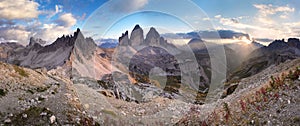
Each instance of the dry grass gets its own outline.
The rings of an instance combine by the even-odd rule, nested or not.
[[[29,77],[29,74],[22,68],[14,65],[13,67],[16,72],[20,74],[19,75],[23,76],[24,77]]]

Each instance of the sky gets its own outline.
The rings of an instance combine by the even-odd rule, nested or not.
[[[204,30],[231,30],[250,34],[254,38],[258,38],[279,39],[293,37],[300,37],[300,0],[253,0],[249,1],[233,0],[180,0],[176,1],[172,0],[113,0],[109,1],[105,0],[17,0],[13,2],[10,0],[0,0],[0,42],[18,42],[22,44],[28,44],[30,36],[40,38],[50,43],[64,34],[72,34],[78,28],[82,29],[84,35],[95,39],[106,38],[117,38],[127,30],[130,32],[136,24],[140,24],[141,27],[147,29],[153,27],[157,28],[160,33],[170,33],[186,32]]]

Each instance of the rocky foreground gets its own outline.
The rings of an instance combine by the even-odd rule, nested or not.
[[[203,105],[199,105],[188,103],[175,99],[171,99],[160,97],[155,98],[148,102],[141,103],[129,102],[111,97],[91,88],[83,84],[73,84],[73,82],[53,71],[38,70],[33,70],[3,63],[0,64],[1,83],[0,92],[0,123],[6,125],[65,125],[69,124],[74,125],[132,125],[136,124],[143,125],[233,125],[237,124],[242,125],[298,125],[300,121],[299,105],[300,101],[299,59],[288,61],[277,66],[273,65],[260,73],[251,77],[243,79],[240,82],[228,84],[229,86],[238,85],[234,92],[228,95],[224,99],[220,99],[212,103],[207,103]]]
[[[196,106],[192,107],[188,115],[181,119],[176,125],[294,125],[296,126],[300,124],[300,87],[300,68],[299,59],[288,61],[277,66],[273,65],[260,73],[251,77],[243,79],[239,82],[230,84],[228,85],[238,85],[233,94],[229,95],[225,98],[213,103],[200,106]],[[208,107],[209,106],[214,106],[214,108]]]
[[[80,102],[77,97],[74,86],[73,86],[71,81],[61,76],[54,75],[49,72],[41,70],[33,70],[4,63],[0,63],[0,107],[0,125],[63,125],[69,124],[76,125],[93,125],[96,123],[84,113],[84,110]]]

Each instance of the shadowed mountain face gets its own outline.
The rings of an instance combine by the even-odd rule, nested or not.
[[[8,61],[10,63],[30,68],[42,68],[44,67],[49,70],[58,67],[56,66],[61,66],[65,63],[66,63],[70,56],[76,40],[78,38],[83,37],[79,29],[74,33],[74,36],[63,36],[50,45],[44,46],[45,47],[42,46],[34,40],[30,39],[29,45],[27,46],[23,49],[15,51],[9,56]]]
[[[179,66],[179,64],[175,57],[162,48],[156,47],[147,47],[137,52],[132,58],[130,62],[129,67],[130,75],[134,78],[139,82],[144,83],[151,83],[151,82],[157,86],[164,88],[164,90],[168,91],[172,90],[177,93],[178,93],[178,91],[175,86],[180,86],[181,76],[181,72]],[[157,83],[154,82],[154,80],[149,80],[154,78]],[[165,83],[161,81],[166,78]],[[157,71],[157,68],[161,70],[162,71]],[[178,84],[180,85],[175,85]]]
[[[107,57],[101,57],[104,51],[97,47],[95,43],[92,38],[85,38],[78,28],[77,31],[72,35],[63,36],[57,39],[56,41],[49,45],[44,46],[40,45],[46,43],[41,39],[31,38],[29,44],[25,47],[22,46],[15,43],[11,43],[1,44],[0,49],[3,48],[1,55],[1,60],[16,65],[34,69],[41,68],[45,68],[48,70],[56,69],[59,67],[63,67],[63,69],[69,77],[78,75],[91,78],[100,79],[104,73],[105,74],[110,73],[110,63]]]
[[[231,75],[230,75],[228,79],[231,80],[236,80],[247,77],[251,76],[258,73],[268,67],[272,65],[278,65],[278,64],[286,61],[289,60],[295,59],[300,57],[300,43],[299,39],[294,38],[290,38],[286,43],[284,40],[276,40],[269,45],[270,46],[260,48],[255,50],[251,53],[248,56],[241,66]]]
[[[8,59],[11,54],[12,53],[16,50],[21,50],[25,48],[25,47],[17,43],[0,43],[0,61],[5,62],[7,62]]]

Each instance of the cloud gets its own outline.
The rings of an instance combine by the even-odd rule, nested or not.
[[[52,23],[50,24],[43,24],[41,29],[39,29],[34,36],[34,37],[41,38],[49,43],[49,42],[53,42],[54,41],[59,37],[63,35],[66,35],[72,33],[72,32],[69,27],[60,26],[56,24]]]
[[[254,25],[251,25],[238,22],[240,21],[236,18],[220,18],[219,22],[223,25],[225,26],[229,26],[240,29],[253,29],[260,30],[265,29]]]
[[[214,17],[218,19],[222,17],[221,15],[215,15]]]
[[[201,20],[205,21],[209,21],[211,19],[207,17],[208,18],[204,18]]]
[[[148,0],[115,0],[113,1],[112,2],[112,6],[111,4],[112,8],[111,6],[112,11],[116,12],[123,13],[134,11],[142,8],[148,3]]]
[[[270,17],[274,15],[280,15],[277,17],[284,19],[286,19],[288,16],[288,14],[295,11],[295,8],[292,8],[287,5],[285,6],[274,6],[271,4],[266,5],[264,4],[254,4],[253,6],[258,9],[258,13],[257,20],[258,21],[262,23],[267,25],[271,25],[275,23],[273,19]]]
[[[62,14],[56,21],[57,24],[61,26],[70,27],[76,24],[77,21],[74,16],[70,13],[64,13],[66,14]]]
[[[10,20],[1,20],[0,18],[0,27],[4,27],[14,25],[16,24],[12,21]]]
[[[78,19],[82,21],[83,19],[84,21],[87,15],[86,13],[83,13],[82,16],[81,15]]]
[[[49,43],[54,41],[59,37],[63,35],[69,34],[73,32],[71,29],[75,25],[77,21],[71,13],[66,13],[61,15],[60,16],[56,21],[55,21],[51,23],[43,23],[37,20],[35,20],[31,22],[27,22],[26,26],[20,25],[18,25],[13,22],[9,20],[0,20],[0,35],[1,41],[12,41],[17,42],[24,45],[27,45],[29,41],[29,38],[32,37],[40,38],[48,42]]]
[[[262,4],[254,4],[253,6],[258,9],[259,9],[260,13],[264,16],[272,15],[277,13],[280,12],[294,12],[295,10],[294,8],[290,8],[287,4],[287,6],[274,6],[271,4],[266,5]]]
[[[1,37],[3,41],[16,41],[22,43],[23,43],[27,42],[29,35],[30,37],[30,32],[26,30],[24,26],[18,25],[19,26],[9,27],[1,27],[0,30],[0,39]]]
[[[13,1],[9,0],[1,0],[0,3],[0,18],[9,20],[18,19],[28,19],[37,18],[40,13],[38,10],[38,8],[39,4],[33,1],[23,0],[17,0]]]
[[[47,18],[51,18],[57,14],[63,12],[63,6],[61,5],[55,5],[55,11],[47,11],[43,13],[48,14]]]
[[[35,26],[33,25],[31,25],[30,29],[36,29],[32,35],[35,37],[40,38],[41,38],[49,43],[55,41],[57,38],[58,37],[72,33],[73,31],[71,30],[74,25],[75,25],[77,21],[74,16],[70,13],[67,13],[60,15],[58,19],[52,23],[46,24],[38,24],[40,25],[37,29],[33,27]]]
[[[287,21],[292,21],[290,20],[283,20],[285,19],[289,19],[289,15],[296,11],[295,10],[294,8],[289,7],[289,5],[283,6],[277,6],[269,4],[266,5],[262,4],[254,4],[253,6],[258,10],[256,15],[253,17],[249,17],[241,16],[243,17],[224,18],[226,17],[216,15],[215,17],[218,22],[219,20],[219,22],[223,28],[230,29],[232,30],[245,32],[251,34],[253,37],[258,38],[266,38],[279,39],[293,37],[299,37],[300,35],[300,22],[284,22]],[[245,17],[248,20],[244,20],[248,23],[243,22]]]
[[[283,25],[289,28],[288,29],[288,30],[291,36],[294,37],[300,37],[300,21],[298,22],[294,22],[284,23]]]
[[[61,36],[65,34],[69,34],[73,32],[72,28],[77,22],[75,16],[71,13],[63,13],[63,5],[55,5],[53,10],[39,10],[40,5],[36,2],[32,0],[17,0],[12,2],[11,0],[0,0],[0,38],[2,42],[6,41],[10,41],[17,42],[21,44],[26,45],[29,41],[29,37],[36,37],[45,40],[49,43],[55,41],[56,38]],[[45,22],[40,22],[39,15],[42,15],[49,19]],[[58,14],[59,14],[58,18],[51,20],[50,18]],[[83,14],[83,19],[85,16]]]

